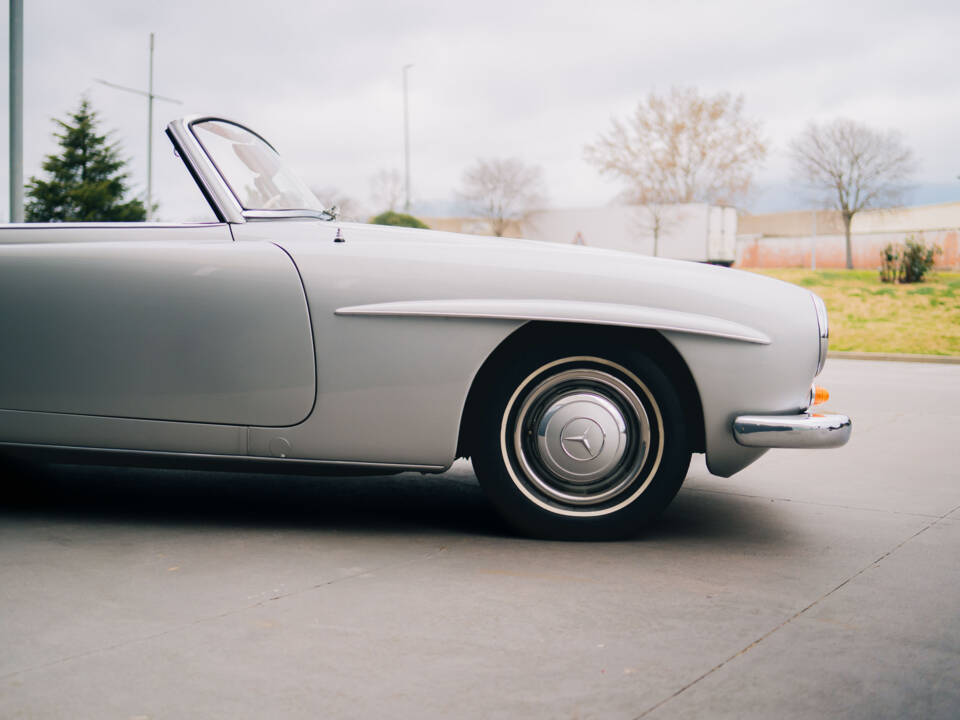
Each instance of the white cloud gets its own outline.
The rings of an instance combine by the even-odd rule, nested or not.
[[[808,122],[846,115],[878,127],[899,129],[920,158],[919,182],[950,182],[960,171],[960,90],[955,69],[960,10],[955,2],[647,2],[626,1],[570,2],[324,2],[293,0],[271,6],[241,2],[89,0],[83,3],[31,0],[25,11],[25,163],[27,175],[37,173],[43,155],[53,150],[51,117],[63,117],[85,91],[130,158],[135,185],[145,186],[145,100],[94,84],[93,77],[140,87],[147,82],[147,34],[157,32],[156,92],[183,99],[184,105],[157,104],[155,132],[155,192],[167,217],[197,214],[188,177],[170,158],[161,127],[172,118],[191,112],[214,112],[244,121],[272,140],[312,185],[332,187],[366,201],[371,174],[402,163],[401,65],[409,62],[413,189],[416,199],[447,199],[457,186],[463,168],[479,156],[512,155],[543,165],[552,202],[562,205],[602,203],[618,190],[582,161],[582,148],[617,115],[628,112],[644,94],[676,84],[746,94],[748,112],[762,121],[774,149],[759,180],[786,183],[790,170],[782,148]],[[6,113],[0,119],[0,137],[7,138]],[[7,23],[4,14],[0,41],[5,47]],[[5,169],[8,149],[3,141],[0,160]],[[0,190],[7,197],[5,172]]]

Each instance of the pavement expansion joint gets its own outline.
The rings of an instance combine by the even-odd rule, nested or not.
[[[683,488],[684,491],[728,495],[780,502],[785,502],[823,507],[861,511],[935,519],[941,519],[946,516],[925,513],[911,512],[858,506],[854,506],[782,497],[760,495],[723,490],[714,490],[702,488]]]
[[[884,560],[908,543],[953,514],[960,510],[960,505],[939,516],[934,516],[931,522],[882,554],[876,559],[847,578],[830,590],[734,654],[727,658],[662,700],[636,716],[633,720],[640,720],[682,694],[692,687],[733,661],[759,645],[765,640],[800,617],[843,588],[865,572],[877,566]]]

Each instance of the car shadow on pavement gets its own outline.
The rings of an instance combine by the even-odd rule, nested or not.
[[[510,533],[488,505],[477,483],[412,473],[388,476],[337,477],[63,465],[40,468],[19,469],[4,482],[4,495],[0,503],[0,519],[14,515],[136,524],[229,527],[405,532],[425,529],[488,535],[506,535]]]
[[[783,545],[789,532],[794,532],[793,523],[783,511],[783,505],[778,505],[765,498],[757,498],[739,494],[691,489],[682,489],[660,518],[649,526],[642,537],[652,541],[682,541],[736,544],[769,547]]]
[[[470,469],[438,475],[407,473],[389,476],[335,477],[124,468],[76,465],[6,470],[0,486],[0,520],[22,518],[178,526],[218,526],[228,528],[290,528],[378,533],[434,532],[501,537],[517,536],[490,507]],[[777,522],[748,498],[736,495],[682,490],[666,512],[637,538],[637,542],[679,539],[722,541],[778,542]]]

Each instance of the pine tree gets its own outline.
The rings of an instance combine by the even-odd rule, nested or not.
[[[54,132],[61,148],[61,155],[48,155],[42,166],[48,179],[31,178],[27,186],[26,221],[34,222],[144,221],[146,217],[146,210],[142,201],[135,199],[124,202],[128,175],[124,170],[127,162],[120,157],[117,144],[108,144],[106,135],[97,135],[98,117],[84,98],[78,109],[65,120],[53,119],[62,132]]]

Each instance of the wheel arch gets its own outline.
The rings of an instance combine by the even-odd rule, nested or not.
[[[470,438],[476,436],[475,429],[486,390],[501,369],[526,349],[548,342],[555,342],[558,337],[573,338],[585,343],[614,343],[627,349],[641,351],[657,363],[673,384],[681,400],[689,432],[690,452],[705,452],[705,426],[700,394],[687,364],[682,355],[662,333],[652,329],[543,321],[531,321],[521,326],[504,339],[489,355],[473,378],[461,415],[456,457],[470,457],[472,453]]]

